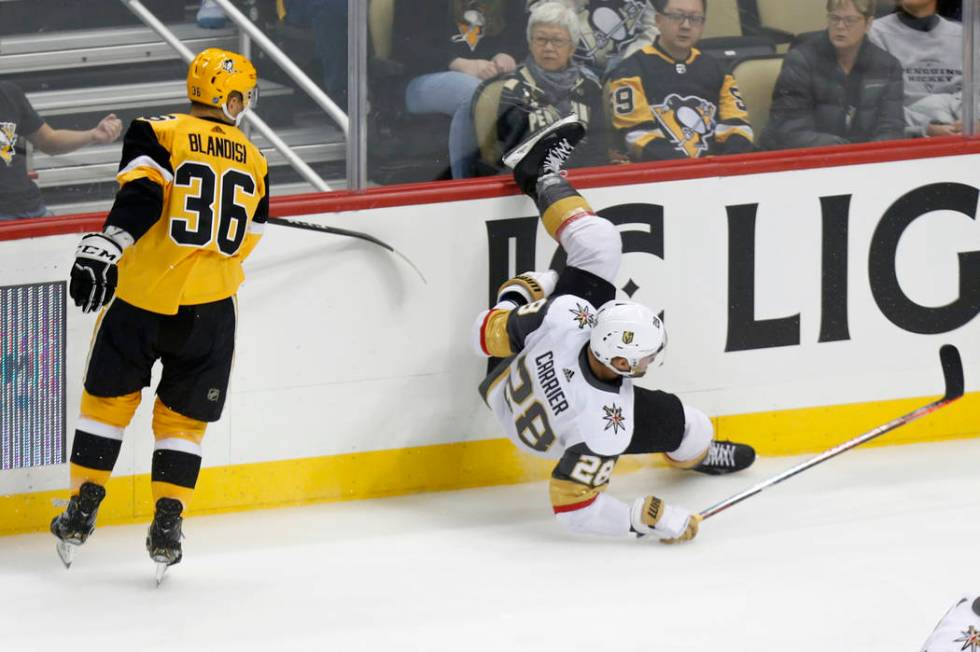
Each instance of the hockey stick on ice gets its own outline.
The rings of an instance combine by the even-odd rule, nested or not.
[[[319,232],[364,240],[381,247],[396,255],[408,264],[418,275],[423,283],[427,285],[427,280],[416,265],[405,255],[390,245],[379,239],[366,233],[302,221],[290,220],[279,218],[268,218],[267,222],[274,225]]]
[[[778,475],[761,482],[742,492],[709,507],[700,513],[701,519],[706,519],[755,495],[770,486],[777,484],[833,457],[897,428],[927,415],[959,399],[964,394],[964,378],[961,357],[955,346],[948,344],[940,347],[940,356],[945,382],[945,395],[940,399],[921,407],[914,411],[894,419],[866,433],[847,441],[816,456]]]

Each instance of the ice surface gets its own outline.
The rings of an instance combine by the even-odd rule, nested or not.
[[[158,590],[144,545],[145,525],[100,528],[82,549],[69,572],[62,567],[49,533],[0,538],[0,650],[169,650],[339,650],[491,650],[836,651],[918,650],[940,617],[962,592],[980,591],[980,440],[850,451],[707,520],[695,542],[669,547],[651,541],[586,539],[565,536],[551,517],[545,483],[191,518],[185,520],[185,557]],[[663,469],[614,476],[610,492],[625,499],[650,492],[693,509],[704,508],[806,458],[764,458],[743,474],[717,478]]]

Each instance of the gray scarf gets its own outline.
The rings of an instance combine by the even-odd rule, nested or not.
[[[536,64],[532,56],[527,57],[525,65],[540,89],[544,92],[547,103],[556,106],[564,112],[570,109],[570,93],[577,85],[585,74],[583,69],[572,61],[566,69],[559,71],[547,71]]]

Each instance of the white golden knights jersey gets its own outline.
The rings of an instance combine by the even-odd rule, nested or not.
[[[721,63],[693,47],[686,61],[676,61],[654,43],[632,54],[612,74],[607,89],[613,126],[623,137],[631,158],[635,160],[655,160],[699,157],[712,154],[728,154],[752,151],[753,132],[748,120],[748,114],[733,76],[725,70]]]
[[[510,438],[519,448],[536,455],[559,459],[550,479],[550,495],[555,514],[588,508],[607,487],[619,454],[669,452],[679,448],[685,432],[684,408],[674,394],[636,387],[628,377],[609,382],[598,379],[589,368],[587,348],[597,311],[590,302],[574,295],[564,294],[509,310],[491,310],[484,316],[480,329],[481,349],[492,356],[507,357],[486,377],[479,390]]]
[[[633,413],[634,393],[632,381],[626,377],[614,384],[598,380],[589,369],[586,348],[594,324],[595,308],[586,300],[570,295],[563,295],[556,298],[527,304],[506,315],[506,325],[495,323],[491,313],[488,336],[500,338],[491,331],[506,328],[506,336],[517,353],[487,377],[480,389],[484,398],[514,443],[528,452],[541,456],[559,459],[568,448],[582,443],[599,456],[614,457],[624,453],[631,441],[634,423]]]
[[[119,264],[119,283],[115,293],[121,300],[140,308],[160,314],[176,314],[179,306],[213,302],[233,296],[244,279],[242,263],[257,244],[268,216],[268,175],[265,157],[236,126],[217,120],[178,114],[134,120],[126,133],[117,181],[121,185],[105,225],[121,228],[135,238],[135,244],[126,249]]]
[[[971,594],[962,596],[943,617],[922,648],[922,652],[980,652],[980,594]]]

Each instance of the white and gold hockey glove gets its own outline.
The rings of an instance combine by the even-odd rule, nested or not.
[[[548,270],[544,272],[529,271],[520,274],[503,283],[498,290],[497,297],[498,304],[504,301],[509,301],[519,306],[547,298],[555,291],[559,275],[553,270]]]
[[[702,518],[697,514],[680,507],[669,506],[660,499],[653,496],[642,498],[637,498],[634,502],[631,509],[631,525],[634,531],[640,536],[650,535],[656,538],[662,543],[673,544],[691,540],[697,535]]]

